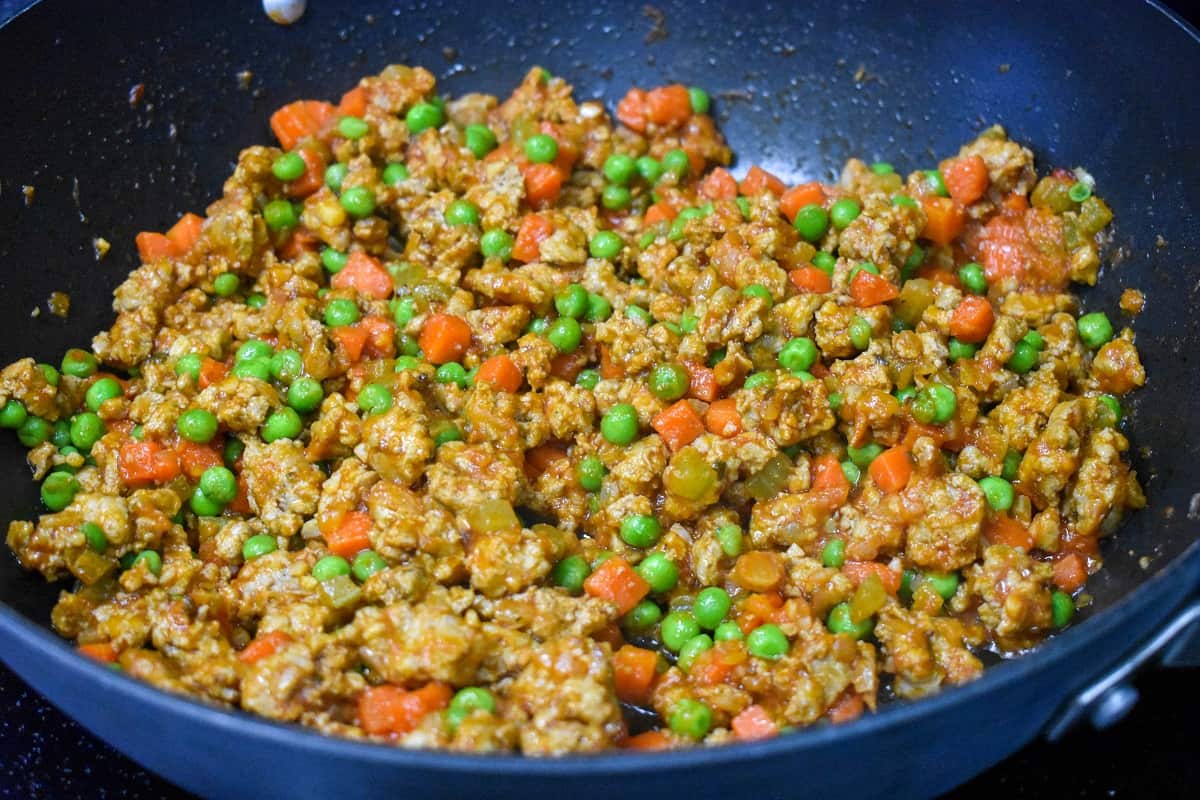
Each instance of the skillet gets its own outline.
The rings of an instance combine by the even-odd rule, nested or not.
[[[1041,732],[1058,732],[1082,715],[1105,723],[1131,700],[1120,671],[1172,640],[1172,660],[1185,661],[1191,599],[1200,585],[1200,499],[1190,447],[1200,431],[1200,322],[1194,311],[1200,296],[1200,166],[1190,139],[1200,126],[1200,101],[1179,88],[1200,71],[1198,34],[1153,3],[886,4],[880,3],[661,2],[651,11],[640,3],[526,2],[517,6],[311,2],[307,15],[291,28],[276,27],[251,1],[211,0],[205,4],[44,0],[0,30],[0,64],[7,117],[0,162],[0,359],[54,359],[112,321],[108,294],[136,264],[135,231],[162,228],[215,197],[240,148],[269,140],[269,111],[296,97],[333,97],[387,63],[423,64],[438,74],[443,91],[506,93],[535,62],[575,83],[578,96],[616,99],[627,87],[676,80],[709,88],[721,126],[744,166],[755,162],[788,179],[831,179],[847,156],[890,160],[903,172],[930,165],[993,121],[1036,150],[1040,167],[1087,165],[1116,213],[1113,261],[1101,286],[1083,293],[1085,308],[1114,311],[1121,288],[1135,285],[1147,294],[1147,310],[1133,323],[1151,382],[1131,402],[1127,427],[1150,502],[1103,548],[1107,567],[1088,584],[1096,604],[1076,625],[1026,658],[998,665],[978,681],[917,703],[895,703],[848,726],[814,728],[766,742],[664,754],[618,754],[545,760],[417,752],[344,741],[170,696],[78,657],[47,628],[57,588],[0,557],[0,658],[55,703],[114,746],[172,781],[204,796],[505,796],[565,790],[576,796],[744,795],[925,796],[944,790],[1001,759]],[[38,502],[17,442],[0,441],[0,521],[29,517]],[[46,313],[49,292],[69,292],[73,310],[66,321]],[[114,244],[105,260],[92,255],[96,235]],[[137,105],[128,96],[137,83],[144,87]],[[28,206],[21,186],[35,187]]]

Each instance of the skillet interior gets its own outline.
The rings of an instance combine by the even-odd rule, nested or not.
[[[108,294],[137,261],[132,236],[139,229],[165,229],[182,211],[199,210],[215,195],[239,148],[268,139],[267,114],[296,96],[335,96],[364,74],[391,62],[421,63],[438,74],[443,90],[506,92],[534,62],[575,82],[579,95],[615,99],[627,86],[678,79],[710,88],[722,127],[743,164],[759,163],[789,178],[830,178],[846,157],[887,158],[903,171],[933,163],[989,122],[1002,122],[1013,136],[1034,146],[1041,166],[1087,164],[1116,213],[1115,245],[1123,256],[1098,290],[1083,292],[1088,307],[1114,310],[1120,289],[1131,284],[1145,291],[1149,305],[1135,325],[1151,382],[1132,402],[1130,428],[1152,507],[1132,518],[1106,550],[1107,569],[1088,586],[1104,610],[1194,542],[1199,524],[1186,518],[1189,498],[1199,490],[1186,444],[1200,431],[1200,370],[1197,365],[1200,236],[1192,187],[1200,184],[1200,169],[1187,146],[1200,121],[1196,98],[1179,95],[1171,76],[1200,75],[1200,50],[1192,36],[1146,5],[1091,9],[1086,3],[1004,5],[930,4],[898,11],[884,4],[821,2],[794,6],[742,1],[736,16],[720,3],[661,2],[667,37],[648,41],[657,26],[638,3],[533,2],[500,12],[481,6],[448,14],[440,4],[354,4],[350,9],[316,1],[298,26],[277,28],[251,3],[215,0],[199,16],[186,4],[132,0],[115,9],[46,1],[0,34],[10,134],[0,175],[0,288],[10,311],[0,321],[0,356],[4,362],[25,354],[52,361],[111,321]],[[43,626],[57,591],[0,557],[0,599]],[[18,443],[6,436],[0,444],[0,474],[9,490],[0,499],[0,520],[29,517],[37,501]],[[45,314],[45,299],[53,289],[71,293],[74,309],[66,322]],[[114,245],[106,260],[95,262],[90,241],[101,234]],[[131,108],[127,93],[137,83],[146,84],[142,102]],[[33,204],[26,207],[20,186],[36,188]],[[249,89],[239,87],[238,71],[252,70]]]

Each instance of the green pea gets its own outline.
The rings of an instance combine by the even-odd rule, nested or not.
[[[921,579],[937,592],[944,600],[948,600],[953,597],[957,590],[960,580],[958,574],[953,572],[947,573],[942,573],[930,572],[923,575]]]
[[[628,155],[618,153],[614,153],[607,158],[603,166],[603,174],[610,183],[620,185],[627,185],[637,170],[637,166],[633,158]]]
[[[303,428],[303,423],[295,410],[289,407],[284,407],[273,412],[266,420],[261,431],[262,440],[268,444],[280,439],[294,439],[299,436]]]
[[[767,622],[751,631],[746,638],[747,651],[753,656],[766,659],[775,660],[782,657],[788,653],[790,646],[787,637],[777,625]]]
[[[839,230],[843,230],[861,214],[861,207],[858,202],[850,198],[843,198],[834,202],[831,206],[829,212],[830,220],[835,228]]]
[[[104,377],[94,382],[88,389],[85,396],[85,402],[88,408],[94,411],[98,411],[101,405],[111,399],[117,398],[123,395],[123,390],[120,384],[114,377]]]
[[[231,502],[235,499],[238,489],[236,476],[227,468],[223,466],[213,466],[208,468],[202,473],[199,483],[200,488],[206,496],[215,502],[223,505]]]
[[[1077,327],[1080,338],[1086,347],[1092,350],[1096,350],[1112,339],[1114,335],[1113,326],[1104,312],[1093,312],[1080,317],[1077,322]]]
[[[663,168],[662,164],[651,156],[642,156],[636,160],[635,165],[638,175],[647,183],[653,185],[660,179],[663,173]]]
[[[572,555],[558,562],[551,573],[551,579],[556,585],[564,588],[574,595],[582,592],[584,582],[591,572],[591,568],[583,557],[576,555]]]
[[[660,634],[664,645],[673,652],[678,652],[687,641],[700,634],[700,626],[691,612],[683,611],[673,611],[664,618],[660,627]]]
[[[979,482],[980,487],[983,491],[989,505],[994,510],[1004,512],[1011,508],[1015,499],[1015,492],[1010,482],[1001,477],[990,476],[982,478]]]
[[[588,322],[601,322],[606,320],[612,315],[612,307],[610,302],[603,296],[596,294],[589,294],[586,318]]]
[[[861,477],[861,470],[859,466],[852,461],[842,461],[840,467],[844,476],[851,485],[857,485]]]
[[[223,451],[223,460],[226,466],[230,468],[234,467],[241,457],[244,451],[245,445],[241,440],[235,437],[229,437],[226,442]]]
[[[1115,426],[1119,424],[1123,417],[1123,410],[1120,401],[1114,396],[1110,394],[1102,394],[1097,397],[1097,409],[1101,412],[1101,416],[1106,426]]]
[[[760,371],[747,376],[743,384],[743,388],[747,390],[753,390],[759,387],[769,387],[774,385],[775,381],[775,377],[773,373],[765,371]]]
[[[678,582],[679,574],[678,566],[667,556],[658,552],[651,552],[635,568],[638,573],[649,585],[652,591],[656,593],[663,593],[668,592],[675,588]]]
[[[477,225],[480,219],[478,207],[470,201],[463,199],[458,199],[449,204],[444,214],[444,219],[447,224],[453,226],[470,226]]]
[[[327,167],[324,173],[324,182],[333,192],[339,192],[348,173],[348,167],[345,163],[335,162]]]
[[[616,184],[609,184],[604,187],[601,196],[601,205],[605,208],[611,210],[620,210],[628,208],[631,204],[632,198],[631,192],[627,186]]]
[[[54,430],[52,425],[47,421],[35,416],[29,416],[26,420],[17,430],[17,436],[19,441],[28,448],[33,448],[47,441],[52,437]]]
[[[297,180],[304,175],[307,167],[303,157],[298,153],[294,151],[282,154],[272,163],[272,172],[277,179],[284,182],[289,182]]]
[[[435,446],[439,447],[449,442],[456,441],[460,441],[464,438],[461,431],[456,425],[450,424],[443,427],[439,428],[434,435]]]
[[[337,577],[350,575],[351,567],[345,558],[335,555],[328,555],[318,560],[311,569],[312,576],[321,583]]]
[[[590,390],[594,390],[598,385],[601,379],[599,374],[596,370],[590,369],[584,369],[576,377],[575,383],[582,388]]]
[[[60,511],[70,505],[80,486],[74,476],[65,472],[51,472],[42,483],[40,490],[41,498],[46,507],[52,511]]]
[[[749,284],[742,289],[742,294],[747,297],[756,297],[762,300],[769,310],[773,304],[773,299],[769,290],[761,284]]]
[[[689,698],[684,698],[676,703],[668,716],[668,723],[672,731],[681,736],[696,740],[702,739],[712,728],[712,712],[710,708],[700,701]]]
[[[714,586],[703,589],[696,596],[693,607],[692,612],[700,626],[706,629],[713,630],[722,622],[730,610],[731,604],[730,596],[723,588]]]
[[[925,179],[927,187],[933,193],[941,197],[948,197],[949,193],[944,181],[943,177],[939,170],[924,170],[922,173]]]
[[[360,317],[359,310],[354,300],[343,298],[337,298],[329,301],[324,313],[324,322],[330,328],[349,326],[357,322]]]
[[[881,161],[872,164],[870,168],[873,173],[879,175],[893,174],[895,170],[894,166],[890,163]]]
[[[356,403],[360,411],[367,415],[371,415],[381,413],[391,408],[393,401],[391,391],[384,385],[377,383],[368,383],[361,388],[356,398]]]
[[[846,634],[857,640],[865,639],[874,630],[874,620],[869,618],[855,624],[852,618],[849,603],[843,602],[833,607],[829,613],[826,623],[829,630],[836,634]]]
[[[704,114],[708,113],[710,105],[710,99],[708,94],[704,89],[692,86],[688,90],[690,105],[694,114]]]
[[[524,145],[524,153],[531,162],[538,163],[549,163],[554,161],[558,154],[558,144],[552,136],[545,134],[536,134],[527,138]]]
[[[50,441],[59,449],[60,453],[65,455],[69,452],[78,452],[78,450],[71,445],[70,436],[70,427],[68,421],[59,419],[54,423]]]
[[[78,378],[86,378],[96,373],[99,365],[95,356],[91,352],[74,348],[67,351],[62,360],[60,367],[62,374]]]
[[[833,538],[826,543],[822,550],[821,555],[822,564],[826,567],[833,568],[839,568],[845,563],[845,541],[840,538]]]
[[[649,312],[637,305],[631,304],[626,306],[624,313],[626,317],[636,321],[647,327],[651,326],[654,321]]]
[[[570,353],[575,351],[579,346],[582,340],[582,331],[577,320],[571,317],[558,317],[547,329],[545,335],[548,341],[561,353]]]
[[[728,523],[719,526],[715,532],[715,537],[723,552],[726,556],[732,558],[737,556],[742,552],[743,538],[743,531],[739,525]]]
[[[511,234],[501,229],[489,229],[480,237],[480,252],[486,258],[494,258],[507,262],[511,257],[514,244],[514,239]]]
[[[620,523],[619,534],[623,541],[633,547],[645,548],[650,547],[657,543],[661,535],[661,527],[659,521],[652,516],[639,514],[627,517]]]
[[[740,626],[735,621],[727,621],[719,624],[714,631],[713,635],[713,639],[718,642],[725,641],[738,641],[745,638]]]
[[[162,569],[162,559],[158,552],[151,550],[143,550],[133,559],[132,566],[135,567],[139,564],[144,563],[149,572],[156,576],[160,576]]]
[[[466,377],[466,369],[460,364],[456,362],[449,362],[439,366],[435,372],[435,379],[438,383],[447,384],[455,384],[461,386],[465,385]]]
[[[859,448],[847,446],[847,452],[852,462],[860,468],[865,469],[883,452],[884,448],[880,445],[874,442],[870,442]]]
[[[577,477],[581,487],[588,491],[597,491],[601,489],[603,480],[607,473],[607,469],[599,457],[594,455],[589,455],[580,460],[576,470]]]
[[[819,353],[815,344],[810,337],[800,337],[789,340],[780,351],[778,358],[780,366],[792,373],[809,370],[817,361]]]
[[[861,351],[867,349],[870,345],[872,334],[872,329],[870,323],[861,316],[855,316],[851,322],[849,328],[849,334],[852,345],[857,349]]]
[[[402,334],[397,337],[396,342],[397,352],[406,356],[416,356],[420,354],[419,342],[409,334]]]
[[[393,320],[398,327],[402,329],[408,325],[416,314],[416,307],[415,300],[411,297],[403,297],[397,299],[392,306],[392,310]]]
[[[335,274],[345,267],[348,260],[348,255],[329,247],[322,249],[321,258],[322,264],[330,274]]]
[[[285,383],[289,383],[303,373],[303,358],[299,352],[293,349],[283,349],[273,355],[269,360],[269,373],[272,379]]]
[[[849,274],[849,279],[852,281],[855,276],[861,271],[865,271],[875,275],[880,275],[880,270],[873,262],[863,261],[853,266]]]
[[[203,490],[198,487],[193,492],[189,501],[189,505],[192,511],[199,516],[204,517],[212,517],[219,516],[223,510],[223,504],[217,502],[204,494]]]
[[[893,206],[905,206],[911,208],[918,208],[917,202],[912,198],[906,195],[900,194],[892,196],[891,201]]]
[[[668,402],[676,400],[684,396],[690,387],[690,377],[686,368],[681,365],[673,363],[666,363],[655,366],[650,373],[648,382],[651,393],[659,399]]]
[[[1025,374],[1037,366],[1039,359],[1038,351],[1030,344],[1022,340],[1017,342],[1014,346],[1012,355],[1005,365],[1007,369],[1019,374]]]
[[[58,386],[60,381],[60,375],[59,370],[50,364],[40,362],[37,366],[47,383],[53,386]]]
[[[295,412],[304,413],[309,413],[317,409],[324,398],[323,389],[320,382],[308,376],[302,376],[295,379],[289,387],[286,396],[286,402]]]
[[[703,633],[689,639],[680,649],[676,663],[682,671],[688,672],[695,661],[702,653],[712,648],[714,640],[708,635]]]
[[[819,251],[812,257],[811,262],[814,266],[820,269],[828,275],[832,277],[836,264],[836,259],[831,253],[823,251]]]
[[[346,115],[340,118],[337,127],[338,133],[345,138],[352,140],[357,140],[366,135],[369,131],[369,124],[359,117]]]
[[[81,531],[83,534],[87,545],[93,552],[102,553],[108,548],[108,541],[105,533],[100,526],[92,522],[84,522],[81,526]]]
[[[690,160],[686,152],[678,147],[665,153],[662,159],[662,168],[667,172],[675,175],[677,179],[680,179],[688,173],[690,168]]]
[[[296,227],[299,223],[299,217],[294,206],[290,201],[283,199],[278,199],[268,202],[263,209],[263,217],[268,228],[274,231],[290,229]]]
[[[465,143],[467,147],[477,159],[481,159],[496,148],[498,143],[495,133],[485,124],[468,124],[464,130]]]
[[[409,170],[405,164],[398,162],[392,162],[385,167],[382,173],[381,178],[386,185],[394,186],[410,178]]]
[[[601,422],[601,432],[605,439],[613,444],[626,445],[636,440],[639,426],[637,411],[630,403],[619,403],[612,406],[603,416]]]
[[[270,359],[266,358],[255,358],[236,362],[232,371],[233,375],[239,378],[253,378],[265,382],[269,382],[271,378],[270,373]]]
[[[1075,614],[1075,605],[1074,601],[1070,595],[1060,590],[1056,590],[1052,594],[1051,598],[1052,602],[1052,616],[1055,627],[1062,628],[1070,624]]]
[[[958,276],[963,285],[971,292],[977,295],[982,295],[986,294],[988,290],[988,286],[985,273],[981,265],[974,262],[969,262],[961,267],[958,272]]]
[[[1005,480],[1012,481],[1016,479],[1022,459],[1022,454],[1015,450],[1008,450],[1005,456],[1001,475]]]
[[[405,121],[411,135],[415,136],[428,129],[440,127],[444,121],[444,115],[441,107],[433,103],[421,102],[413,105],[406,114]]]
[[[356,219],[361,219],[371,215],[374,211],[376,206],[376,199],[373,192],[366,186],[355,186],[345,189],[341,194],[339,200],[344,210],[352,217]]]
[[[956,361],[964,359],[969,359],[974,357],[978,349],[976,345],[963,342],[953,337],[949,340],[948,347],[948,356],[951,361]]]
[[[243,560],[247,562],[252,561],[264,555],[274,552],[277,548],[277,544],[274,537],[266,534],[256,534],[246,539],[243,544],[242,549]]]
[[[194,408],[186,411],[178,418],[176,426],[180,435],[187,440],[199,443],[207,443],[215,436],[218,426],[218,420],[212,413],[204,409]]]
[[[555,308],[561,316],[578,319],[586,313],[588,304],[588,292],[584,287],[578,284],[571,284],[556,295],[554,300]]]
[[[923,264],[925,259],[926,252],[922,247],[914,243],[902,269],[901,277],[903,282],[912,278]]]
[[[954,415],[957,409],[957,399],[952,389],[942,384],[931,384],[920,391],[914,400],[912,406],[913,416],[920,422],[926,424],[943,424],[949,421]]]
[[[251,293],[245,297],[245,303],[249,308],[260,309],[264,308],[267,302],[267,298],[262,293]]]
[[[70,421],[70,435],[71,443],[82,451],[87,452],[105,434],[105,427],[103,421],[94,412],[83,412],[74,416]]]
[[[1075,203],[1082,203],[1090,197],[1092,193],[1092,189],[1086,182],[1078,181],[1072,185],[1068,191],[1068,196],[1071,201]]]
[[[360,582],[364,582],[377,573],[387,569],[388,565],[384,558],[374,551],[369,549],[365,549],[356,554],[351,565],[353,577]]]
[[[466,687],[459,690],[450,701],[448,708],[450,714],[465,716],[469,715],[475,711],[483,711],[490,714],[495,712],[496,708],[495,700],[488,690],[480,687]]]
[[[829,214],[822,206],[815,204],[808,204],[799,210],[793,221],[793,225],[803,239],[811,243],[815,243],[823,238],[829,226]]]
[[[658,605],[650,600],[642,600],[622,619],[622,626],[635,633],[645,633],[661,622],[662,612]]]

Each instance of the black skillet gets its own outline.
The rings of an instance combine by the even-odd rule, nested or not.
[[[1200,72],[1197,33],[1152,3],[850,3],[686,2],[593,4],[575,1],[467,5],[309,2],[309,13],[290,29],[274,25],[251,0],[78,2],[46,0],[0,30],[5,119],[0,172],[0,292],[8,311],[0,321],[0,362],[28,354],[51,362],[110,322],[109,292],[136,263],[134,232],[165,228],[185,210],[202,210],[218,191],[240,147],[267,140],[269,111],[295,97],[332,97],[388,63],[424,64],[440,75],[445,92],[507,92],[535,62],[574,82],[580,96],[615,100],[627,87],[676,80],[709,88],[721,123],[742,164],[758,163],[790,179],[831,178],[847,156],[890,160],[902,171],[931,165],[992,121],[1034,146],[1042,167],[1088,165],[1116,213],[1113,267],[1084,303],[1118,318],[1115,299],[1126,285],[1145,291],[1148,310],[1133,323],[1151,380],[1132,403],[1127,424],[1151,503],[1105,545],[1106,569],[1088,585],[1096,606],[1080,623],[1026,658],[998,665],[977,682],[918,703],[897,703],[845,727],[817,727],[763,743],[653,755],[618,754],[548,760],[412,752],[339,740],[170,696],[78,657],[47,628],[57,590],[0,557],[0,658],[55,703],[123,752],[187,789],[208,796],[527,796],[569,793],[573,797],[929,795],[957,784],[1066,718],[1113,715],[1127,705],[1119,668],[1155,634],[1175,633],[1200,580],[1194,444],[1200,422],[1197,303],[1200,299],[1198,105],[1193,85]],[[10,490],[0,498],[0,519],[30,518],[38,504],[17,442],[2,438],[0,472]],[[46,313],[48,294],[69,292],[73,307],[67,321]],[[92,240],[101,235],[114,244],[107,258],[95,261]]]

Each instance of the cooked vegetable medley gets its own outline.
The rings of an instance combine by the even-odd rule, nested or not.
[[[0,373],[0,423],[25,443],[47,513],[9,525],[7,541],[26,567],[73,583],[52,612],[54,626],[86,654],[163,688],[332,733],[418,747],[545,754],[619,747],[649,749],[769,737],[799,726],[852,720],[890,694],[912,699],[979,676],[983,651],[1015,655],[1071,622],[1089,574],[1100,568],[1098,543],[1144,495],[1125,460],[1121,397],[1146,380],[1131,333],[1101,309],[1084,313],[1069,284],[1096,282],[1109,210],[1082,169],[1036,177],[1031,152],[993,127],[949,157],[903,176],[891,163],[849,160],[838,182],[789,185],[755,165],[734,178],[704,90],[677,85],[628,91],[611,118],[599,102],[576,103],[566,82],[535,68],[508,99],[438,96],[429,71],[393,65],[332,103],[297,100],[270,117],[279,147],[249,147],[204,217],[189,213],[167,232],[137,236],[142,263],[116,291],[114,326],[53,365],[22,359]]]

